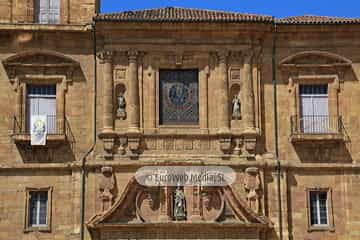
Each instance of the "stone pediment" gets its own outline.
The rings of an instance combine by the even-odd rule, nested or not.
[[[27,74],[54,74],[71,75],[76,68],[80,66],[79,63],[71,58],[59,53],[53,51],[43,50],[33,50],[29,51],[25,51],[9,57],[2,62],[6,70],[10,80],[11,80],[17,76]]]
[[[336,54],[322,51],[303,51],[305,52],[300,52],[287,57],[280,61],[279,66],[283,69],[289,69],[296,68],[294,69],[305,68],[327,68],[350,67],[352,63],[350,60]]]
[[[128,183],[121,197],[107,210],[94,216],[88,221],[87,225],[90,230],[114,228],[150,226],[159,227],[175,226],[190,227],[202,225],[207,226],[246,228],[267,229],[273,226],[266,217],[259,214],[249,207],[246,200],[241,199],[234,191],[231,186],[221,187],[211,187],[187,186],[183,188],[186,205],[186,216],[180,220],[175,220],[173,198],[176,187],[145,187],[141,185],[133,178]]]

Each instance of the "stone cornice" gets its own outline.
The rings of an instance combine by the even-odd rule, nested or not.
[[[157,159],[153,161],[144,161],[140,155],[139,161],[126,160],[122,161],[104,161],[96,160],[87,163],[85,167],[88,169],[100,169],[104,166],[110,166],[114,168],[134,167],[134,169],[144,166],[153,166],[155,165],[184,166],[188,165],[197,166],[211,165],[226,166],[237,168],[241,168],[256,167],[260,169],[266,169],[275,170],[276,164],[275,160],[262,160],[253,162],[241,161],[238,158],[224,162],[221,158],[215,158],[219,160],[212,160],[205,157],[208,160],[200,160],[200,157],[196,160],[186,159],[182,161],[171,161],[165,159],[161,160]],[[298,170],[315,171],[322,170],[335,171],[339,170],[350,171],[360,171],[360,163],[351,163],[347,164],[339,163],[304,163],[281,160],[281,166],[283,170]],[[0,165],[0,172],[5,171],[7,172],[12,171],[27,170],[31,171],[35,169],[38,170],[52,170],[56,169],[61,170],[71,170],[73,171],[82,169],[80,161],[75,163],[36,163]]]
[[[31,23],[27,24],[19,23],[14,24],[12,23],[0,23],[0,30],[4,30],[11,31],[11,30],[18,31],[54,31],[75,32],[87,32],[91,31],[91,25],[89,24],[78,25],[76,24],[32,24]]]

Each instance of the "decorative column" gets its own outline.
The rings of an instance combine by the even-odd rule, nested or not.
[[[250,50],[244,54],[244,63],[243,67],[244,75],[243,81],[244,101],[245,101],[243,106],[244,112],[243,110],[244,118],[243,116],[245,127],[245,132],[250,133],[254,133],[256,132],[254,124],[254,98],[253,89],[252,76],[251,63],[253,55],[253,52]]]
[[[219,74],[220,74],[217,87],[216,94],[218,97],[218,105],[217,103],[218,111],[218,129],[219,127],[218,133],[221,134],[229,134],[230,132],[229,125],[230,127],[229,114],[229,106],[228,85],[227,62],[228,52],[224,51],[218,53],[219,61]]]
[[[113,79],[112,66],[113,52],[111,51],[104,51],[100,53],[100,59],[102,60],[103,68],[103,133],[113,132]]]
[[[103,141],[105,153],[104,156],[106,158],[112,158],[114,151],[114,146],[116,135],[113,128],[113,116],[114,118],[113,111],[113,71],[112,62],[114,53],[111,51],[103,51],[98,55],[101,60],[101,64],[103,64],[103,80],[102,84],[103,92],[103,129],[99,136]]]
[[[219,76],[217,80],[217,88],[215,94],[218,100],[217,107],[218,127],[218,131],[220,146],[220,150],[224,153],[229,153],[231,148],[231,135],[230,131],[229,108],[229,103],[228,82],[227,63],[228,51],[222,51],[218,53],[219,63]]]
[[[254,120],[255,115],[254,98],[253,86],[252,69],[251,65],[252,63],[252,59],[254,55],[254,51],[251,49],[244,53],[243,58],[244,62],[243,67],[243,95],[244,93],[243,116],[245,128],[243,133],[244,141],[244,156],[252,160],[255,156],[257,137],[258,134],[255,128],[255,118]]]
[[[148,98],[149,102],[148,104],[149,108],[148,111],[148,116],[149,122],[148,126],[153,132],[156,127],[156,71],[154,67],[153,66],[149,66],[148,73],[148,80],[147,78],[148,84]]]
[[[138,52],[134,50],[129,50],[128,53],[129,66],[128,83],[129,88],[128,91],[128,122],[129,126],[128,128],[128,132],[134,133],[138,133],[139,131],[139,119],[140,121],[139,112],[139,90],[138,75],[137,60]]]
[[[128,144],[133,156],[137,156],[140,144],[140,106],[139,93],[138,70],[138,66],[137,64],[138,52],[132,49],[127,52],[129,65],[128,68],[128,80],[127,78],[128,86],[128,100],[127,104],[128,114]]]

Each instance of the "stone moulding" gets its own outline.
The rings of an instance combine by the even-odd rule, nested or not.
[[[186,220],[180,222],[173,220],[171,216],[165,221],[160,217],[163,210],[165,214],[171,214],[170,208],[172,204],[166,204],[166,199],[172,199],[171,191],[167,191],[167,194],[161,194],[162,188],[156,188],[146,187],[138,184],[134,177],[128,183],[120,198],[107,210],[92,217],[87,223],[88,229],[92,232],[100,231],[111,229],[111,231],[125,227],[140,226],[145,226],[149,224],[156,223],[155,227],[169,226],[174,225],[195,224],[191,220],[191,216]],[[197,219],[196,223],[200,226],[214,225],[220,227],[253,228],[257,229],[261,231],[267,229],[274,228],[269,219],[251,209],[246,202],[235,193],[231,186],[213,188],[209,187],[206,192],[210,193],[214,191],[220,196],[219,206],[214,208],[219,209],[220,213],[215,213],[209,220],[202,215]],[[199,199],[191,197],[187,194],[194,192],[185,189],[185,194],[188,201],[187,206],[199,207],[201,206],[192,204]],[[214,199],[212,198],[208,201],[204,200],[206,204],[210,204],[208,207],[212,208]],[[227,211],[224,210],[223,204],[227,205]],[[192,209],[188,210],[188,214],[193,213]],[[198,196],[202,197],[206,195],[201,194]],[[206,206],[203,210],[207,210]],[[205,191],[205,188],[201,191]],[[199,211],[201,214],[203,211]]]

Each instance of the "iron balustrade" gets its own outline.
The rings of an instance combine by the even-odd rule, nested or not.
[[[71,142],[75,141],[74,140],[74,136],[71,130],[68,120],[64,116],[63,118],[55,115],[47,115],[46,132],[49,135],[65,135],[67,139]],[[20,117],[14,116],[13,119],[13,135],[30,135],[31,131],[30,130],[30,118],[26,117]]]
[[[296,115],[291,117],[291,135],[297,135],[302,134],[300,135],[311,134],[343,134],[343,129],[342,116],[316,115],[310,115],[300,116]]]

